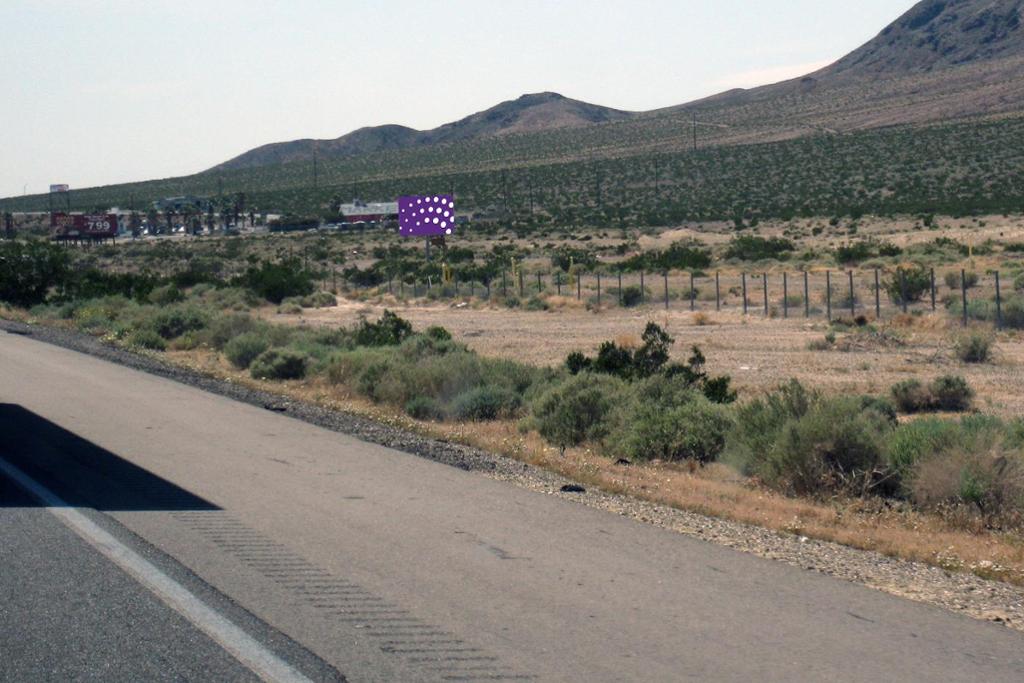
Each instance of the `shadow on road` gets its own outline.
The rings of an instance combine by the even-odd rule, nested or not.
[[[147,511],[214,510],[220,509],[209,502],[18,405],[0,403],[0,457],[18,468],[74,507],[89,507],[104,511]],[[32,507],[41,504],[0,473],[0,507]]]

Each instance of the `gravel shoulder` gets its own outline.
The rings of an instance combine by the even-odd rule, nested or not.
[[[978,577],[831,543],[771,531],[750,525],[710,517],[636,499],[589,489],[584,492],[564,492],[561,487],[574,483],[563,477],[514,459],[462,445],[437,440],[355,415],[281,397],[277,395],[211,377],[167,363],[161,359],[111,346],[85,334],[69,330],[0,320],[0,329],[8,333],[29,335],[34,339],[87,354],[243,402],[285,414],[337,432],[547,494],[557,496],[731,548],[881,590],[894,595],[935,605],[979,619],[1001,623],[1011,628],[1024,631],[1024,589]]]

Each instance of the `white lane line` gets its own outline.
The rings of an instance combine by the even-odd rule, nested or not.
[[[263,680],[284,683],[312,683],[309,679],[270,651],[240,628],[208,606],[192,593],[148,561],[130,549],[50,491],[0,456],[0,470],[45,505],[47,509],[78,535],[89,543],[110,560],[133,577],[170,607],[182,615]]]

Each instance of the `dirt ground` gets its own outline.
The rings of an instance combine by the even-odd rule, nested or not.
[[[976,408],[1008,417],[1024,414],[1024,340],[1018,332],[999,333],[994,363],[965,365],[956,358],[952,341],[962,328],[945,313],[900,317],[877,326],[882,335],[838,332],[835,347],[820,352],[807,349],[810,341],[823,340],[829,326],[821,319],[766,319],[758,314],[745,316],[737,309],[694,314],[687,310],[664,310],[657,306],[589,311],[572,300],[553,301],[559,307],[548,311],[509,310],[476,303],[411,305],[389,298],[368,303],[340,299],[337,308],[307,309],[300,315],[282,315],[271,309],[263,311],[266,318],[291,324],[349,326],[364,316],[373,320],[387,307],[410,321],[418,329],[440,324],[450,330],[454,337],[485,356],[509,358],[537,365],[558,365],[574,349],[592,353],[603,340],[636,341],[649,320],[665,327],[675,339],[674,356],[684,361],[693,345],[700,345],[712,374],[729,374],[744,397],[772,389],[793,377],[821,391],[887,394],[892,384],[913,377],[926,381],[942,374],[962,374],[976,391]]]

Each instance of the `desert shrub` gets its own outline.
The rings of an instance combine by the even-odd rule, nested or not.
[[[270,343],[266,335],[255,331],[249,331],[234,337],[224,345],[223,350],[228,360],[238,369],[248,369],[255,359],[270,348]]]
[[[215,349],[220,350],[233,338],[241,334],[259,329],[267,325],[246,314],[237,313],[217,316],[212,319],[205,331],[206,342]]]
[[[965,272],[962,279],[960,272],[954,271],[945,273],[944,278],[945,283],[949,289],[960,291],[962,281],[968,289],[975,287],[979,281],[979,277],[977,273],[971,272]]]
[[[958,423],[933,417],[925,417],[898,426],[889,439],[887,456],[890,468],[894,473],[900,483],[908,482],[914,467],[923,458],[939,453],[953,445],[959,443],[962,437],[962,431]]]
[[[379,320],[375,322],[369,322],[364,319],[359,322],[354,333],[354,342],[360,346],[396,346],[412,334],[412,327],[410,323],[389,310],[385,310]]]
[[[970,450],[958,449],[942,455],[922,458],[915,466],[910,485],[910,497],[920,507],[941,511],[954,519],[959,511],[980,518],[984,526],[991,528],[1020,528],[1024,522],[1024,459],[1019,450],[1008,450],[997,444],[987,450]]]
[[[733,258],[746,261],[755,261],[767,259],[785,259],[794,248],[793,242],[782,238],[765,238],[748,235],[733,237],[724,254],[725,259]]]
[[[156,288],[151,291],[147,298],[150,303],[157,305],[167,305],[182,302],[185,298],[184,293],[174,284],[168,284]]]
[[[304,309],[298,299],[287,300],[287,299],[278,306],[277,312],[282,314],[291,315],[300,315]]]
[[[931,394],[920,380],[914,379],[909,379],[897,383],[891,387],[891,392],[895,403],[902,412],[913,413],[921,412],[930,409],[931,403]]]
[[[708,399],[721,404],[735,401],[736,395],[730,388],[730,376],[710,377],[704,370],[706,359],[697,346],[692,347],[692,353],[686,364],[668,364],[670,349],[675,340],[656,324],[649,321],[641,337],[642,344],[634,349],[608,341],[602,343],[595,358],[590,358],[579,352],[572,352],[567,358],[565,364],[571,375],[587,370],[601,374],[608,374],[627,380],[645,379],[659,373],[679,378],[690,386],[703,392]]]
[[[169,340],[188,332],[201,330],[208,324],[208,317],[205,312],[195,306],[178,304],[169,307],[158,309],[149,316],[144,323],[162,337]]]
[[[970,406],[974,393],[964,378],[960,376],[947,375],[938,378],[932,383],[930,388],[935,408],[943,411],[958,412],[967,410]]]
[[[280,380],[299,379],[305,376],[308,360],[305,355],[292,350],[272,348],[263,352],[250,363],[250,373],[253,378]]]
[[[539,295],[534,295],[529,298],[523,306],[525,310],[532,311],[547,311],[550,307],[546,300]]]
[[[860,494],[868,491],[880,477],[879,467],[885,463],[886,438],[891,430],[891,423],[876,410],[864,409],[859,399],[847,397],[818,399],[803,416],[790,420],[780,429],[774,442],[756,464],[756,474],[775,488],[791,493],[813,495],[836,491],[844,491]]]
[[[423,336],[434,341],[447,341],[452,339],[451,333],[445,328],[441,326],[430,326],[423,331]]]
[[[957,336],[954,341],[954,349],[957,356],[964,363],[985,363],[990,361],[995,344],[995,340],[993,335],[979,331],[973,330]]]
[[[633,307],[642,303],[643,299],[643,292],[639,286],[626,286],[621,293],[621,301],[623,306],[628,307]]]
[[[0,300],[14,305],[27,307],[44,302],[50,290],[68,282],[70,275],[70,258],[66,250],[56,245],[38,241],[24,242],[13,240],[0,241]]]
[[[604,449],[611,454],[639,459],[660,459],[668,461],[691,460],[704,463],[716,460],[724,448],[727,433],[733,422],[726,408],[711,402],[701,393],[676,379],[659,376],[634,385],[630,400],[619,403],[612,414],[609,432],[604,442]]]
[[[885,470],[886,439],[893,429],[893,421],[884,406],[863,397],[824,397],[803,387],[799,382],[793,380],[774,392],[737,408],[734,428],[729,429],[724,458],[745,473],[759,478],[770,486],[789,493],[814,494],[842,491],[860,494],[889,485]]]
[[[452,403],[451,409],[453,416],[460,420],[467,421],[486,421],[511,417],[518,411],[522,404],[521,397],[510,389],[500,386],[485,385],[473,388],[455,397]]]
[[[1024,291],[1024,272],[1016,276],[1013,281],[1013,289],[1018,292]]]
[[[789,421],[803,417],[814,403],[819,399],[819,395],[807,389],[797,380],[793,380],[772,392],[738,407],[736,411],[736,426],[727,443],[726,455],[729,461],[747,474],[753,474],[757,468],[759,459],[770,450],[783,426]]]
[[[302,298],[302,303],[303,307],[316,308],[333,307],[337,306],[337,297],[329,292],[319,291]]]
[[[248,288],[263,298],[278,305],[287,297],[308,295],[314,291],[313,276],[309,271],[303,270],[300,258],[290,258],[277,263],[265,261],[258,266],[251,266],[245,274],[236,279],[233,284]]]
[[[892,302],[898,305],[904,303],[904,296],[907,303],[918,301],[923,297],[925,293],[931,291],[931,271],[922,264],[915,264],[910,267],[902,267],[883,281],[883,286]],[[901,272],[903,276],[902,283],[900,277]]]
[[[895,403],[902,412],[911,413],[938,411],[960,412],[968,409],[974,393],[963,377],[948,375],[935,379],[927,386],[915,378],[894,384],[891,391]]]
[[[622,380],[609,376],[583,373],[574,376],[548,390],[532,403],[532,412],[534,421],[541,436],[564,452],[567,447],[579,445],[585,441],[600,441],[607,433],[606,418],[613,407],[620,401],[626,390],[626,385]]]
[[[413,398],[406,402],[404,409],[407,415],[418,420],[440,420],[444,418],[444,411],[442,406],[434,399],[430,397],[420,396]]]
[[[130,334],[127,340],[129,346],[159,351],[165,351],[167,345],[165,339],[152,330],[143,328],[145,329],[139,329]]]

